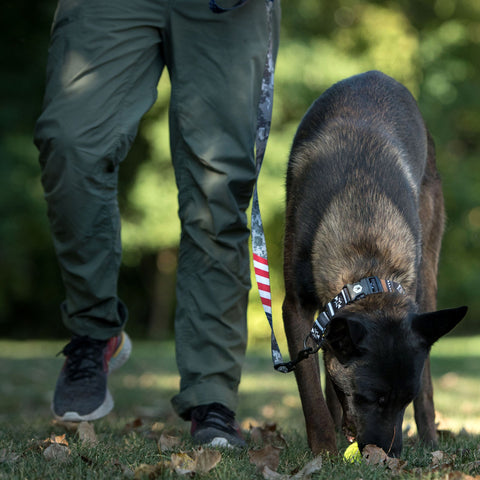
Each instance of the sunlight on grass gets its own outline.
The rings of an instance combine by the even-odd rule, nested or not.
[[[471,433],[480,433],[480,336],[467,337],[450,337],[440,340],[432,350],[432,371],[434,382],[435,404],[439,428],[458,432],[464,429]],[[48,410],[54,383],[64,356],[55,357],[66,341],[16,341],[0,340],[0,373],[3,379],[3,385],[0,389],[0,408],[5,412],[15,412],[27,414],[31,409],[41,407]],[[300,401],[293,373],[285,375],[274,371],[270,356],[269,345],[264,342],[257,342],[249,347],[239,392],[240,396],[238,412],[239,419],[261,422],[276,422],[284,427],[304,432],[304,423]],[[135,341],[132,356],[126,366],[112,376],[112,389],[122,413],[132,411],[138,406],[164,411],[170,408],[169,401],[178,389],[179,377],[175,363],[173,343]],[[408,407],[404,425],[412,435],[416,430],[412,407]]]
[[[67,341],[48,341],[44,340],[40,341],[33,340],[29,341],[0,340],[0,358],[17,359],[27,359],[50,358],[54,357],[60,352]]]

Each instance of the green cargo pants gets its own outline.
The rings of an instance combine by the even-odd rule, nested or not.
[[[268,40],[264,0],[251,0],[241,8],[221,14],[212,13],[206,0],[60,0],[54,20],[47,69],[47,82],[43,110],[35,128],[35,142],[39,149],[43,184],[53,239],[66,291],[62,312],[64,323],[73,333],[104,339],[115,335],[126,326],[127,310],[117,295],[117,282],[121,259],[120,217],[117,200],[118,168],[134,140],[140,119],[155,101],[157,84],[165,65],[171,78],[170,131],[171,151],[178,189],[179,213],[182,229],[179,258],[175,328],[178,367],[181,377],[180,392],[172,401],[177,413],[186,419],[191,407],[218,401],[234,411],[247,338],[246,311],[250,282],[246,209],[249,204],[255,179],[254,145],[257,108]],[[280,10],[279,0],[275,0],[274,43],[277,51]],[[162,194],[158,191],[160,209]]]

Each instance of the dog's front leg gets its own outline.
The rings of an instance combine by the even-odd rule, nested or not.
[[[433,387],[431,378],[430,363],[430,359],[427,358],[422,376],[422,380],[420,392],[414,401],[414,414],[418,432],[419,438],[422,442],[432,447],[436,447],[438,441],[435,420],[435,412],[433,400]]]
[[[307,436],[309,445],[314,454],[324,452],[337,453],[334,423],[329,411],[322,392],[318,356],[315,354],[297,364],[295,371],[295,375],[300,395],[306,424]],[[291,358],[296,358],[298,352],[304,348],[303,342],[309,330],[308,318],[314,317],[301,310],[296,302],[285,299],[283,306],[284,325]]]
[[[420,207],[419,211],[422,228],[423,239],[422,244],[422,258],[418,280],[417,301],[421,312],[430,312],[436,310],[437,284],[437,278],[438,264],[445,221],[444,203],[441,182],[436,166],[434,139],[428,133],[428,142],[427,163],[420,194]],[[437,435],[435,421],[435,410],[433,400],[433,388],[430,367],[430,361],[428,357],[424,366],[419,394],[414,401],[415,419],[420,440],[429,445],[437,446]]]
[[[343,414],[342,407],[339,400],[332,380],[325,367],[326,372],[325,379],[325,390],[326,402],[336,428],[339,431],[341,431]]]

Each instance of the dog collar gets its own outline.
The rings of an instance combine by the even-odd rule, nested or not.
[[[355,283],[345,285],[342,290],[334,299],[327,303],[325,309],[318,316],[314,323],[309,335],[321,349],[323,343],[326,330],[331,320],[336,313],[345,306],[371,294],[390,292],[395,293],[406,294],[404,288],[397,282],[390,280],[381,279],[375,276],[364,278]]]

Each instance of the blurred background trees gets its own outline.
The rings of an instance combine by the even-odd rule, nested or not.
[[[478,66],[480,55],[480,3],[476,0],[399,0],[395,1],[311,0],[283,0],[282,37],[276,72],[273,126],[259,183],[260,204],[265,224],[271,264],[276,330],[282,332],[280,307],[283,295],[282,256],[285,169],[291,142],[298,123],[310,104],[331,84],[345,77],[371,69],[380,69],[405,84],[416,97],[436,142],[439,168],[443,178],[448,218],[439,273],[439,308],[469,304],[469,316],[455,332],[467,334],[480,332],[480,243],[480,73]],[[63,298],[63,291],[49,235],[36,151],[32,143],[33,126],[41,107],[50,26],[56,0],[19,0],[4,4],[1,18],[0,135],[0,337],[64,336],[68,334],[60,323],[58,306]],[[159,100],[142,121],[138,137],[121,170],[119,197],[123,218],[124,264],[120,280],[120,294],[130,308],[129,331],[136,337],[168,338],[172,334],[175,293],[176,250],[179,234],[175,186],[168,145],[167,113],[170,85],[165,71],[158,88]],[[251,341],[268,336],[255,285],[250,298],[250,323]]]

